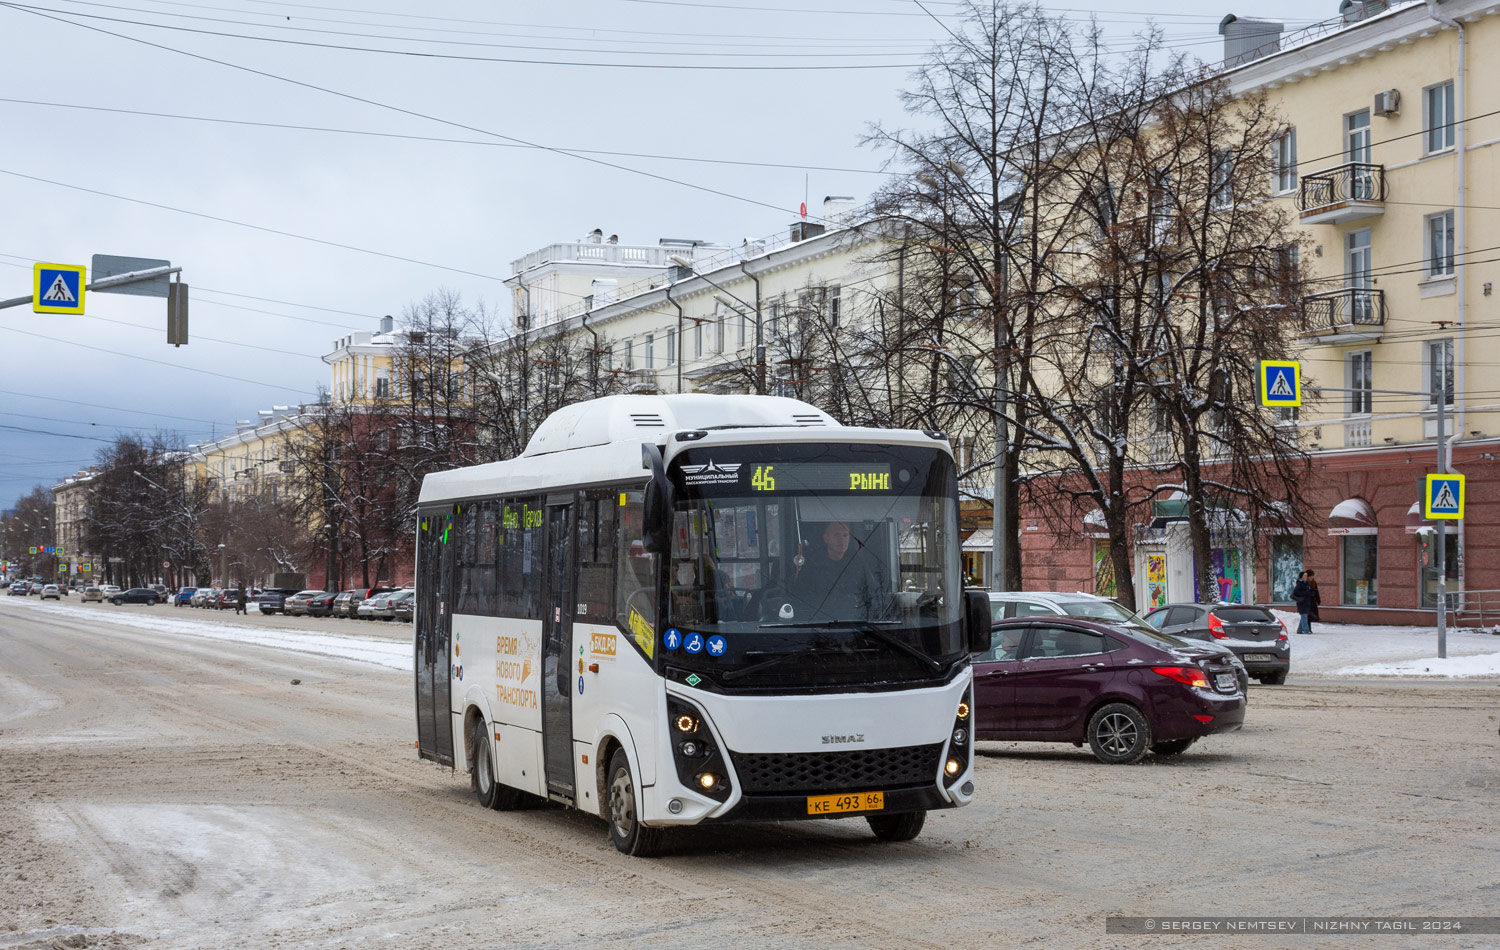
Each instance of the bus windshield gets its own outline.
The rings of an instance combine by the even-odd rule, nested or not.
[[[945,660],[962,653],[955,470],[949,456],[934,448],[836,443],[705,447],[686,450],[674,459],[671,469],[676,501],[668,571],[668,625],[712,639],[719,655],[701,657],[721,672],[774,660],[787,652],[840,653],[846,667],[852,654],[879,658],[880,663],[932,674]]]

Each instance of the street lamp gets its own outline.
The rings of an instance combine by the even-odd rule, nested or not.
[[[227,581],[225,561],[225,553],[227,546],[225,543],[219,543],[217,547],[219,554],[220,580],[222,584],[227,585]]]
[[[758,390],[762,394],[766,392],[765,361],[765,348],[763,336],[762,314],[759,306],[750,304],[710,278],[694,269],[692,261],[679,255],[670,255],[669,260],[716,288],[755,314],[755,351],[757,384]]]

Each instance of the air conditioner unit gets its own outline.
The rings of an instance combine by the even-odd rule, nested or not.
[[[1400,111],[1400,94],[1398,90],[1392,89],[1387,91],[1377,92],[1374,96],[1372,113],[1380,116],[1387,117],[1399,115]]]

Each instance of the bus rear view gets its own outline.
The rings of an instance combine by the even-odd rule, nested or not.
[[[616,848],[633,855],[653,852],[670,826],[719,821],[858,817],[881,839],[908,840],[920,833],[927,811],[967,804],[973,794],[971,651],[988,648],[989,612],[983,593],[964,594],[960,586],[956,473],[946,440],[936,433],[844,427],[809,405],[768,396],[609,396],[554,413],[515,460],[428,476],[423,486],[418,540],[417,699],[419,745],[423,757],[467,770],[482,803],[505,809],[537,795],[604,817]]]

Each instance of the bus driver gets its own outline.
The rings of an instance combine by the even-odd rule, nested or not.
[[[880,582],[881,570],[877,560],[862,543],[856,541],[851,551],[851,531],[846,522],[834,521],[827,524],[822,536],[824,551],[812,551],[797,571],[793,591],[802,608],[808,610],[819,619],[872,619],[879,615],[876,606],[883,586]]]

